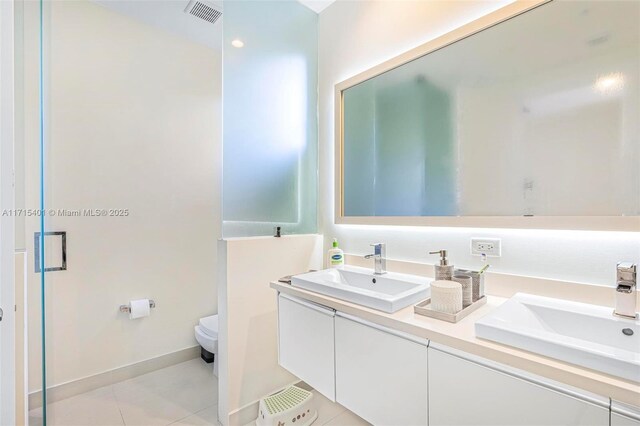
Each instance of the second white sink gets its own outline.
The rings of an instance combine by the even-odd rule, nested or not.
[[[615,317],[611,308],[531,295],[519,293],[475,323],[476,336],[512,346],[603,372],[636,382],[640,382],[640,321]]]
[[[383,311],[388,313],[392,313],[421,301],[429,297],[431,279],[412,275],[389,272],[383,275],[376,275],[369,269],[346,265],[341,269],[329,269],[292,276],[291,286],[297,287]]]

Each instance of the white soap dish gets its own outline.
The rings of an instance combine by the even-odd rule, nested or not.
[[[434,318],[452,323],[456,323],[476,310],[487,302],[487,296],[482,296],[482,297],[457,313],[453,314],[437,311],[431,308],[431,298],[425,300],[415,305],[414,306],[414,312],[417,314]]]

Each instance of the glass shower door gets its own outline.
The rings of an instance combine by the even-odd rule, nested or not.
[[[24,231],[28,252],[33,254],[29,266],[29,357],[32,424],[119,424],[128,418],[130,423],[147,424],[139,416],[149,412],[169,423],[217,402],[215,388],[211,388],[211,395],[195,397],[195,387],[215,384],[212,366],[201,361],[193,327],[217,310],[216,289],[213,283],[217,229],[214,187],[220,126],[220,59],[221,23],[201,22],[185,11],[186,1],[28,1],[24,1],[25,151],[25,204],[38,213],[25,218]],[[181,375],[164,373],[162,383],[139,376],[163,366],[179,368],[182,361],[196,364]],[[137,300],[149,300],[150,311],[142,318],[131,318],[127,309]],[[152,16],[169,16],[174,24],[159,25]],[[196,35],[184,30],[180,22],[198,30]],[[160,408],[154,412],[144,405],[153,403]],[[195,375],[201,369],[206,378]]]

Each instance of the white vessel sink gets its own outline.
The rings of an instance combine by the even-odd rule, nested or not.
[[[640,321],[620,318],[613,315],[613,308],[592,305],[519,293],[475,323],[476,336],[596,370],[636,382],[640,382]]]
[[[345,265],[342,269],[329,269],[293,276],[291,282],[292,286],[301,288],[386,312],[392,313],[423,300],[429,297],[431,279],[412,275],[389,272],[383,275],[376,275],[369,269]]]

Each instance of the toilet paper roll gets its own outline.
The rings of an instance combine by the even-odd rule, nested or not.
[[[140,299],[138,300],[134,300],[130,301],[130,309],[129,319],[135,319],[150,316],[150,303],[149,299]]]

